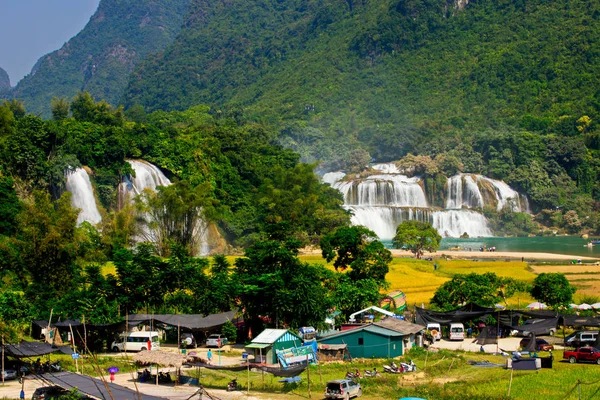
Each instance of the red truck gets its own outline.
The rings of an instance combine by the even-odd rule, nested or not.
[[[592,347],[582,347],[578,349],[573,351],[564,351],[563,355],[563,359],[568,359],[571,364],[582,361],[590,361],[595,363],[600,364],[600,350],[596,348]]]

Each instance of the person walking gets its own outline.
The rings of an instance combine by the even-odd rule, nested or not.
[[[212,352],[210,348],[207,353],[207,359],[209,364],[211,363],[212,357]]]

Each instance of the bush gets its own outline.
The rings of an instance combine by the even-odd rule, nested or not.
[[[222,334],[227,338],[230,343],[234,343],[236,341],[237,335],[237,329],[234,324],[230,321],[229,322],[228,320],[222,328]]]

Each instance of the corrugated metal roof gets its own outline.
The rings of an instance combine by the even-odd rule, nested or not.
[[[167,398],[139,393],[133,390],[123,386],[93,378],[89,376],[64,371],[53,374],[44,374],[40,377],[66,389],[70,389],[76,387],[79,391],[100,399],[139,400],[167,400]]]
[[[245,348],[256,349],[262,349],[270,346],[272,344],[266,343],[251,343],[247,345],[246,344]]]
[[[286,329],[266,329],[260,333],[251,343],[264,343],[273,344],[283,335],[289,331]]]
[[[366,331],[377,334],[385,336],[393,337],[397,337],[406,336],[406,334],[384,327],[377,326],[373,324],[368,324],[363,326],[349,330],[340,332],[336,334],[329,336],[323,337],[318,341],[324,340],[328,340],[332,338],[342,337],[348,335],[350,335],[359,331]]]
[[[375,325],[371,325],[363,329],[366,331],[377,334],[385,336],[393,337],[397,337],[406,336],[406,334],[392,330],[388,328]]]
[[[425,326],[414,324],[408,321],[402,320],[395,318],[386,318],[373,324],[375,325],[387,328],[405,334],[414,334],[419,332],[425,329]]]

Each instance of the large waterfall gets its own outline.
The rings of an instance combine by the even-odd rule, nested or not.
[[[133,197],[142,193],[147,189],[156,191],[158,186],[170,186],[171,182],[158,167],[144,160],[126,160],[135,172],[135,177],[131,176],[126,176],[119,188],[119,197],[121,206],[127,201],[131,201]],[[198,254],[209,254],[210,248],[208,238],[208,228],[205,221],[199,219],[194,229],[193,236],[198,237]],[[159,233],[146,227],[143,233],[143,239],[151,241],[156,241]]]
[[[482,208],[487,205],[492,205],[500,211],[510,200],[514,211],[528,211],[528,204],[526,199],[503,182],[494,180],[480,175],[462,174],[449,178],[446,187],[445,210],[435,210],[430,207],[425,194],[423,181],[418,177],[410,178],[400,172],[395,164],[379,164],[372,167],[377,173],[368,176],[358,175],[352,179],[348,179],[343,172],[333,172],[325,174],[322,180],[343,193],[345,207],[352,212],[352,224],[365,226],[373,231],[382,239],[391,239],[395,235],[396,227],[405,220],[417,220],[431,223],[443,237],[458,237],[466,233],[471,237],[485,237],[493,235],[483,214],[470,208]]]
[[[513,211],[529,212],[529,207],[528,202],[526,197],[521,195],[504,182],[488,178],[484,176],[472,174],[460,174],[449,178],[447,183],[446,206],[447,209],[459,209],[463,207],[472,208],[481,208],[485,205],[493,205],[499,211],[505,207],[510,201]]]
[[[80,212],[78,216],[77,223],[80,224],[85,221],[95,224],[101,222],[101,216],[99,211],[97,205],[92,186],[88,174],[84,168],[77,168],[74,170],[68,170],[66,174],[66,190],[72,193],[71,203],[74,208],[80,209]]]

